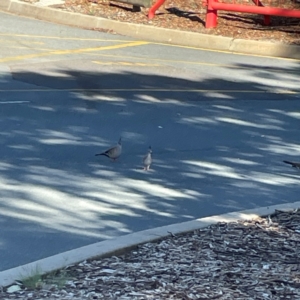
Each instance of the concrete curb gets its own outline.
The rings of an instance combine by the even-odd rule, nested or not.
[[[1,0],[0,6],[0,10],[14,14],[24,16],[71,26],[79,27],[87,29],[94,29],[96,28],[106,30],[113,31],[119,34],[136,38],[148,40],[153,42],[170,44],[189,47],[194,47],[207,50],[224,51],[245,54],[296,59],[300,59],[300,46],[269,42],[249,40],[236,39],[218,36],[160,28],[149,25],[142,25],[122,22],[96,17],[75,13],[73,13],[45,7],[41,7],[14,0]]]
[[[300,208],[300,202],[291,203],[271,206],[229,213],[221,215],[202,218],[191,221],[150,229],[126,235],[110,240],[100,242],[65,252],[43,259],[21,266],[0,272],[0,286],[6,286],[11,284],[16,280],[20,280],[33,275],[37,272],[43,274],[89,259],[99,257],[106,257],[114,255],[119,255],[136,247],[137,245],[162,239],[172,234],[178,234],[187,232],[202,228],[220,222],[231,222],[239,220],[248,220],[256,218],[260,216],[265,216],[273,213],[277,210],[288,210]]]

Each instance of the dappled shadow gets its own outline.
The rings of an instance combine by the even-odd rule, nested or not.
[[[296,33],[299,33],[299,29],[298,27],[299,23],[299,19],[297,18],[291,18],[276,16],[272,16],[271,23],[272,24],[268,26],[264,25],[263,20],[263,15],[251,14],[240,14],[227,12],[226,14],[222,14],[221,18],[224,19],[233,21],[240,22],[247,24],[258,24],[263,26],[261,27],[255,27],[255,30],[271,30],[275,28],[280,31]],[[287,28],[292,26],[296,26],[292,29],[290,30]],[[242,25],[238,27],[242,28]],[[276,28],[278,27],[283,27],[281,28]]]
[[[205,21],[200,18],[197,14],[196,12],[186,11],[184,11],[178,8],[174,7],[171,7],[166,9],[170,14],[173,14],[177,16],[182,18],[186,18],[194,22],[198,22],[205,26]]]
[[[222,25],[220,26],[228,26],[228,30],[225,34],[236,38],[253,39],[251,40],[276,42],[277,41],[292,45],[299,45],[300,39],[299,18],[284,17],[276,16],[271,16],[271,22],[269,25],[265,25],[263,15],[240,13],[232,13],[223,11],[219,15],[219,20]],[[293,48],[286,49],[281,49],[279,54],[283,57],[295,57],[294,55],[298,53],[297,47]],[[249,32],[245,35],[240,35],[244,31]]]
[[[3,147],[0,165],[1,207],[0,211],[2,222],[23,224],[22,239],[44,246],[33,251],[37,259],[89,243],[140,230],[227,212],[294,201],[298,200],[299,173],[282,164],[283,159],[300,156],[300,146],[298,142],[299,115],[298,92],[299,66],[295,64],[287,68],[276,67],[277,73],[270,67],[255,68],[251,65],[239,64],[224,67],[231,75],[227,77],[212,77],[167,67],[165,74],[154,69],[128,71],[125,66],[106,67],[100,66],[98,71],[81,70],[76,68],[69,69],[52,63],[52,69],[41,66],[15,66],[12,70],[14,81],[30,84],[20,90],[16,88],[8,93],[9,100],[1,103],[0,136]],[[95,157],[94,154],[117,142],[119,136],[123,136],[123,154],[117,162],[111,162],[104,157]],[[149,173],[142,170],[141,160],[149,145],[153,148],[154,163]],[[21,241],[7,239],[11,232],[2,235],[1,250],[18,249]],[[285,76],[289,72],[292,80],[287,81]],[[25,103],[13,104],[21,99]],[[243,79],[243,73],[247,74],[247,79]],[[232,77],[234,72],[240,76]]]

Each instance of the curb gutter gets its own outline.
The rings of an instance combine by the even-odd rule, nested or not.
[[[112,31],[118,34],[128,36],[139,39],[149,40],[153,42],[171,44],[181,46],[198,48],[207,50],[224,51],[234,53],[296,59],[300,59],[300,46],[287,44],[263,41],[247,40],[237,39],[226,37],[174,30],[156,27],[149,25],[142,25],[116,21],[103,18],[90,16],[82,14],[68,12],[46,7],[41,7],[15,0],[0,0],[0,10],[14,14],[52,22],[71,26],[80,27],[86,29],[100,29]]]
[[[118,237],[111,240],[107,240],[82,247],[62,253],[4,271],[0,272],[0,286],[7,286],[15,282],[15,280],[21,280],[32,275],[37,269],[40,275],[48,273],[67,266],[81,262],[88,259],[104,257],[108,257],[114,255],[120,255],[130,250],[143,243],[152,242],[159,240],[173,234],[175,235],[199,229],[220,222],[233,222],[239,220],[249,220],[272,214],[277,210],[291,210],[300,208],[300,202],[283,204],[229,213],[216,216],[207,217],[186,222],[146,230]]]

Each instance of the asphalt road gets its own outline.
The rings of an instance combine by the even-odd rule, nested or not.
[[[0,271],[81,246],[136,231],[212,215],[262,206],[298,201],[300,173],[282,163],[283,159],[300,160],[299,130],[300,116],[299,87],[300,61],[262,57],[256,57],[151,43],[99,32],[67,27],[0,13],[0,133],[1,149],[0,172],[0,222],[1,226],[0,245]],[[103,157],[93,155],[116,143],[123,136],[123,155],[114,163]],[[143,171],[141,161],[150,144],[153,149],[154,164],[149,172]]]

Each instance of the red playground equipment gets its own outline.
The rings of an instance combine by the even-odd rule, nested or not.
[[[270,15],[277,16],[300,18],[300,10],[296,10],[280,8],[276,7],[264,6],[260,0],[252,0],[255,5],[250,5],[236,4],[234,0],[233,3],[228,3],[220,2],[217,0],[204,0],[204,5],[207,6],[206,20],[205,24],[206,28],[213,28],[217,26],[217,16],[218,10],[227,11],[258,14],[264,15],[264,25],[270,25]],[[148,17],[149,19],[153,19],[155,15],[156,10],[166,1],[164,0],[157,0],[154,4],[149,10]]]

